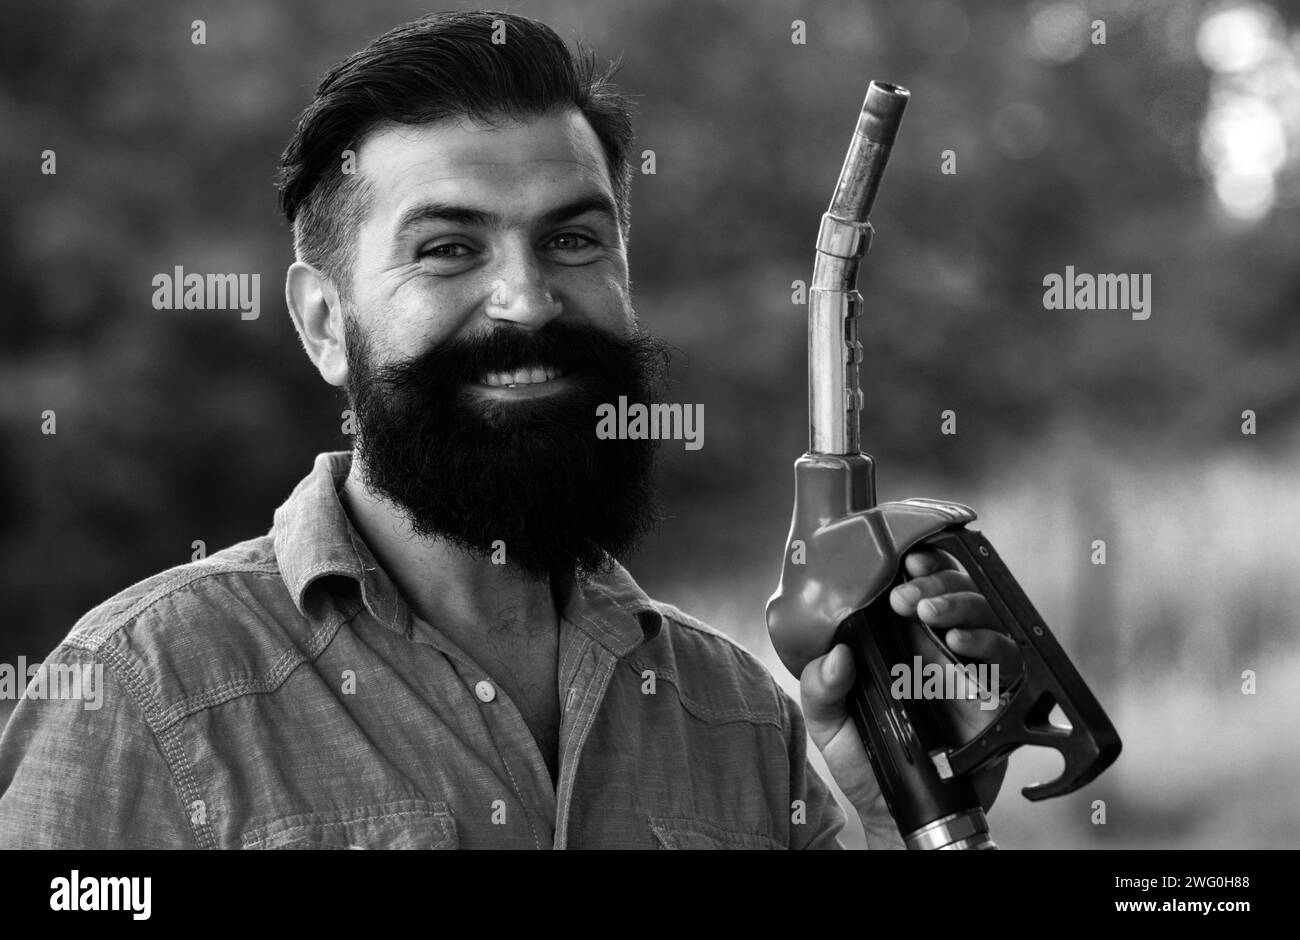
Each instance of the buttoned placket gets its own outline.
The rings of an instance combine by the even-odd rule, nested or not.
[[[513,798],[521,808],[535,847],[544,849],[553,842],[555,811],[555,790],[540,750],[519,711],[483,668],[435,627],[418,617],[406,603],[349,522],[349,533],[359,568],[363,575],[360,585],[363,600],[370,613],[385,627],[409,641],[428,646],[454,662],[457,672],[466,683],[466,693],[473,701],[493,743],[496,755],[513,790]],[[490,812],[490,807],[472,808],[464,807],[460,810]],[[525,756],[524,767],[518,760],[520,753]]]
[[[630,640],[581,612],[582,587],[575,585],[564,615],[560,617],[559,658],[556,684],[561,706],[558,777],[554,783],[539,746],[517,707],[487,672],[437,628],[416,616],[374,559],[366,545],[352,529],[352,542],[362,576],[361,589],[364,602],[376,619],[411,642],[426,644],[456,662],[492,739],[498,757],[514,789],[537,848],[566,849],[569,839],[568,823],[582,752],[620,657],[606,643],[626,645]],[[525,766],[520,768],[518,757],[523,754]],[[525,779],[522,787],[516,772]]]
[[[536,847],[564,849],[568,842],[568,820],[582,751],[617,664],[617,657],[567,618],[561,618],[557,693],[561,703],[558,778],[554,784],[541,750],[516,705],[479,665],[435,627],[411,613],[412,630],[406,639],[432,647],[455,662],[493,741],[497,756],[515,788],[514,799],[521,804]]]
[[[569,652],[570,671],[562,667],[560,672],[561,686],[565,691],[560,747],[560,771],[557,786],[555,849],[568,848],[570,814],[581,756],[591,727],[603,701],[618,659],[607,649],[564,617],[561,623],[562,646]]]

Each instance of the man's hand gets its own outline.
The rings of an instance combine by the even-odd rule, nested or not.
[[[976,591],[973,582],[948,555],[930,550],[914,550],[903,558],[909,579],[890,594],[890,605],[897,615],[927,624],[952,652],[967,659],[998,664],[1003,688],[1009,687],[1020,674],[1021,662],[1015,642],[997,629],[998,621],[984,597]],[[808,664],[801,675],[801,703],[809,734],[825,758],[832,776],[861,816],[869,848],[903,848],[902,839],[886,807],[856,727],[847,712],[844,699],[856,678],[856,668],[848,645],[841,644]],[[990,723],[999,709],[981,709],[977,700],[956,700],[944,704],[953,706],[962,744],[971,739]],[[990,809],[1005,776],[1006,764],[1004,760],[978,774],[973,781],[985,810]]]

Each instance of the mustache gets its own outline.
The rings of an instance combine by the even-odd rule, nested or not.
[[[394,392],[451,388],[480,380],[485,374],[536,368],[549,368],[607,383],[622,384],[630,374],[642,376],[647,392],[659,389],[665,381],[671,362],[673,347],[637,326],[625,337],[591,325],[553,320],[534,332],[511,326],[495,328],[487,334],[453,337],[407,361],[383,365],[375,370],[373,377]]]

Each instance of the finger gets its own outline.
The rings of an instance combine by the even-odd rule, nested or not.
[[[949,553],[934,549],[919,548],[909,551],[904,558],[904,566],[909,576],[916,577],[944,570],[952,570],[961,571],[961,567]]]
[[[944,636],[944,642],[952,652],[963,658],[998,664],[1004,669],[1018,675],[1022,664],[1019,648],[1011,638],[995,630],[985,630],[949,629]]]
[[[895,613],[905,617],[915,617],[918,602],[926,597],[974,590],[974,586],[967,574],[951,570],[944,570],[933,574],[917,577],[895,588],[890,594],[890,604]]]
[[[827,766],[835,780],[862,818],[865,826],[876,819],[886,832],[892,821],[871,768],[864,744],[847,712],[845,698],[856,677],[855,665],[849,647],[841,643],[825,655],[810,662],[804,669],[800,679],[801,704],[808,734],[826,761]]]
[[[959,627],[973,629],[995,629],[999,623],[991,607],[982,595],[973,591],[960,591],[924,598],[916,605],[916,617],[932,628],[947,627]]]
[[[801,704],[809,733],[820,747],[839,730],[848,716],[844,700],[857,676],[851,652],[846,644],[839,644],[823,656],[813,660],[803,670],[800,681]]]

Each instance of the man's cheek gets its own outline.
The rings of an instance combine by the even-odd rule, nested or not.
[[[458,335],[475,332],[485,324],[476,323],[475,314],[485,308],[490,292],[476,295],[464,285],[443,283],[425,273],[411,280],[390,296],[375,300],[367,323],[376,346],[385,351],[385,358],[409,360],[437,347]]]
[[[582,276],[569,285],[566,292],[571,301],[565,305],[565,313],[575,319],[582,321],[620,337],[626,337],[631,331],[635,318],[627,283],[626,268],[604,264],[596,264],[577,270],[582,272]]]

